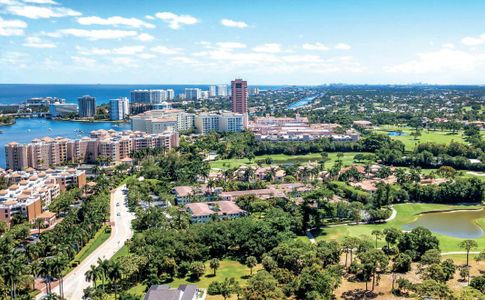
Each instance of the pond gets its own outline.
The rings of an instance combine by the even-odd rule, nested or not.
[[[405,134],[404,132],[394,131],[390,132],[389,131],[388,136],[404,136]]]
[[[406,230],[410,230],[419,226],[424,227],[432,231],[432,232],[459,238],[467,238],[471,239],[483,236],[484,232],[480,226],[476,223],[477,219],[484,218],[485,216],[485,212],[484,208],[479,210],[463,210],[440,212],[431,212],[420,214],[416,220],[402,227]]]

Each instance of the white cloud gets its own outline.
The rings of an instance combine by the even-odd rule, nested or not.
[[[477,46],[482,44],[485,43],[485,34],[483,34],[477,37],[466,37],[461,40],[462,44],[466,45],[467,46]]]
[[[242,28],[240,29],[248,27],[247,23],[240,21],[236,21],[228,19],[223,19],[220,21],[222,25],[227,27]]]
[[[179,15],[169,12],[159,12],[155,14],[155,18],[156,17],[168,24],[171,29],[178,29],[183,25],[193,25],[199,22],[200,21],[196,18],[192,16],[188,15]]]
[[[76,48],[79,54],[87,56],[104,56],[112,54],[113,55],[119,55],[126,56],[137,55],[143,53],[146,47],[142,45],[135,45],[133,46],[124,46],[116,48],[111,49],[103,48],[85,48],[78,46]]]
[[[150,15],[146,15],[145,18],[150,20],[154,20],[156,18]]]
[[[82,25],[110,25],[114,26],[121,25],[137,28],[155,28],[155,25],[151,24],[139,19],[135,18],[127,18],[116,16],[106,18],[102,18],[97,16],[92,16],[90,17],[81,17],[77,19],[78,23]]]
[[[24,29],[27,28],[27,23],[21,20],[6,20],[0,17],[0,36],[20,36],[24,34]]]
[[[351,46],[345,43],[338,43],[335,47],[335,49],[344,50],[350,50],[351,48]]]
[[[96,59],[84,57],[74,56],[72,56],[71,59],[77,64],[84,65],[82,66],[89,65],[93,65],[97,63]]]
[[[79,54],[84,55],[90,56],[93,55],[107,55],[112,53],[112,50],[110,49],[96,48],[91,48],[89,49],[78,46],[76,46],[76,50],[77,49]]]
[[[140,53],[144,51],[144,46],[124,46],[122,47],[121,47],[113,49],[113,54],[124,55],[134,55]]]
[[[27,3],[42,4],[46,4],[57,5],[58,3],[52,0],[24,0],[22,1]]]
[[[441,47],[445,48],[454,49],[455,47],[456,46],[452,43],[446,43],[441,45],[443,46]]]
[[[183,51],[179,48],[170,48],[162,45],[158,45],[160,46],[152,47],[150,50],[153,52],[166,55],[171,55],[178,54]]]
[[[267,44],[260,45],[253,48],[253,51],[257,52],[270,53],[277,53],[281,52],[281,45],[276,43],[265,43]]]
[[[68,8],[62,7],[46,7],[27,5],[12,5],[5,8],[10,13],[32,19],[49,18],[58,17],[79,16],[82,14],[79,12]]]
[[[140,34],[135,38],[143,42],[146,42],[154,40],[154,36],[151,35],[146,33],[142,33]]]
[[[325,45],[322,43],[319,42],[315,43],[306,43],[302,45],[302,48],[306,50],[307,50],[326,51],[330,49]]]
[[[419,53],[416,59],[400,64],[385,67],[384,70],[391,73],[410,73],[414,74],[431,73],[456,72],[467,72],[471,71],[480,65],[485,64],[485,53],[476,53],[446,48],[441,49],[433,52]]]
[[[246,48],[247,47],[246,44],[245,44],[238,42],[220,42],[216,43],[216,45],[219,49],[220,48],[227,50],[238,49]],[[211,47],[210,44],[209,47]]]
[[[138,57],[144,59],[149,59],[156,58],[157,56],[153,54],[147,53],[142,53],[137,56]]]
[[[56,33],[61,35],[72,36],[90,39],[91,40],[114,39],[120,39],[128,37],[132,37],[137,36],[138,33],[136,31],[116,30],[89,30],[70,28],[72,29],[63,29],[50,36],[55,36]]]
[[[28,37],[23,44],[23,46],[27,47],[36,48],[56,48],[56,45],[53,43],[47,42],[38,37]]]

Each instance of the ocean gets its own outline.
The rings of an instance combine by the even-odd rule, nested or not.
[[[124,85],[92,84],[0,84],[0,104],[18,104],[23,102],[27,99],[35,97],[53,97],[64,98],[69,103],[77,103],[77,98],[84,95],[90,95],[96,97],[96,101],[97,105],[106,103],[111,99],[122,97],[130,97],[130,91],[138,89],[173,89],[176,95],[183,93],[185,88],[199,88],[203,90],[208,90],[209,84],[199,85],[194,84],[172,85],[157,84],[143,85],[134,85],[136,84]],[[256,86],[263,90],[278,88],[280,86]]]

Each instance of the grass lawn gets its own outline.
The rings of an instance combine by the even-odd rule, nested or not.
[[[214,281],[223,281],[225,278],[234,277],[243,287],[250,275],[250,269],[236,261],[224,259],[220,261],[220,266],[216,273],[216,276],[213,276],[213,270],[209,266],[209,261],[205,262],[206,271],[199,281],[193,281],[188,278],[175,278],[172,282],[168,282],[168,286],[176,288],[182,284],[196,284],[200,288],[208,288],[209,284]],[[138,284],[127,291],[130,293],[141,297],[144,295],[146,287],[144,284]],[[253,275],[258,270],[262,269],[262,265],[257,265],[253,270]],[[208,296],[208,299],[223,299],[221,296]]]
[[[394,206],[397,211],[397,215],[395,219],[385,224],[370,224],[342,226],[323,228],[318,234],[315,240],[328,239],[339,240],[348,235],[361,237],[363,236],[373,240],[374,238],[371,234],[372,231],[376,229],[381,230],[387,227],[395,227],[401,230],[403,225],[407,224],[415,220],[418,214],[427,211],[462,209],[476,209],[482,206],[434,204],[410,204],[399,204]],[[459,251],[464,251],[457,246],[463,239],[435,233],[434,234],[440,241],[440,247],[442,252]],[[485,235],[475,240],[479,245],[479,249],[485,249]],[[485,219],[478,219],[478,225],[485,229]],[[382,239],[379,243],[380,247],[385,245]]]
[[[248,158],[238,159],[230,159],[218,160],[210,162],[211,168],[216,169],[223,169],[236,168],[244,164],[250,164],[255,165],[257,160],[263,160],[267,158],[271,158],[274,164],[296,163],[300,163],[310,161],[319,161],[321,157],[320,153],[312,153],[304,155],[293,155],[277,154],[257,156],[250,162]],[[346,152],[342,158],[343,166],[347,166],[353,163],[353,159],[357,152]],[[326,168],[333,166],[337,158],[337,152],[328,153],[329,160],[325,164]]]
[[[444,131],[438,130],[434,131],[422,130],[421,132],[421,136],[416,139],[410,134],[415,130],[409,127],[403,127],[393,126],[385,125],[387,126],[382,126],[374,132],[380,133],[387,134],[394,131],[401,130],[404,134],[401,136],[393,136],[390,138],[403,142],[407,150],[412,150],[420,143],[431,142],[443,144],[448,144],[453,141],[463,143],[465,143],[463,136],[463,131],[460,131],[454,134],[450,131]]]

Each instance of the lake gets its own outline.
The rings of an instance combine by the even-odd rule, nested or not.
[[[0,133],[0,167],[5,168],[5,150],[4,146],[11,141],[15,141],[21,143],[28,143],[33,139],[47,136],[52,137],[65,137],[74,139],[89,135],[90,131],[94,130],[103,129],[126,130],[131,128],[129,123],[94,122],[81,122],[59,121],[41,118],[19,118],[14,125],[4,126],[0,126],[0,130],[4,133]]]
[[[419,226],[424,227],[432,231],[432,232],[455,237],[471,239],[483,236],[484,232],[480,226],[476,223],[477,219],[484,218],[485,216],[485,209],[479,210],[461,210],[445,212],[432,212],[420,214],[415,221],[412,222],[403,226],[405,230],[410,230]]]

